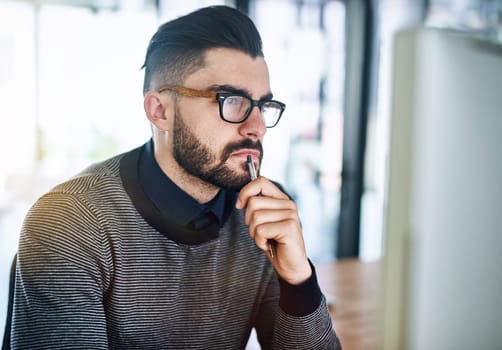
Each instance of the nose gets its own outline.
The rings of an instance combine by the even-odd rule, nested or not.
[[[267,130],[264,119],[259,107],[255,105],[252,108],[251,113],[247,119],[241,124],[239,130],[242,135],[254,140],[261,139],[265,134]]]

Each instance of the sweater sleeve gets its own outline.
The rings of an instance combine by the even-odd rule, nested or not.
[[[311,264],[313,273],[310,279],[298,286],[291,285],[279,278],[273,278],[270,283],[268,292],[260,309],[260,317],[256,329],[262,349],[341,349],[340,343],[334,331],[325,298],[319,287],[314,266]],[[277,294],[281,295],[277,302]],[[273,326],[269,320],[274,320]]]
[[[341,346],[333,328],[325,297],[322,293],[317,280],[316,270],[313,264],[309,260],[312,270],[312,276],[306,281],[299,285],[292,285],[279,278],[280,292],[279,308],[275,326],[277,331],[274,338],[273,349],[279,349],[303,348],[316,349],[341,349]]]
[[[275,331],[272,345],[272,349],[341,349],[341,345],[335,333],[332,325],[325,298],[323,296],[319,307],[310,314],[305,316],[299,317],[292,316],[287,314],[283,311],[279,309],[275,322]]]
[[[99,245],[85,244],[83,237],[93,236],[99,230],[94,226],[93,214],[72,198],[57,196],[48,196],[39,201],[30,212],[25,221],[21,235],[19,248],[11,342],[12,349],[67,349],[71,348],[108,349],[105,313],[102,302],[103,286],[101,275],[104,271],[101,262]]]
[[[279,304],[282,310],[287,314],[299,317],[308,315],[315,311],[321,303],[322,295],[317,279],[315,268],[311,262],[309,261],[312,271],[311,277],[303,283],[299,285],[291,285],[279,277],[280,291],[280,299]]]

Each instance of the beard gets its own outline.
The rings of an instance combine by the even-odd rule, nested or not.
[[[263,156],[263,152],[262,145],[260,141],[255,142],[249,139],[226,145],[219,157],[207,146],[201,143],[178,114],[175,115],[173,135],[173,154],[175,159],[182,168],[188,173],[208,183],[227,190],[237,192],[250,181],[250,176],[248,173],[245,160],[242,164],[242,171],[231,169],[226,162],[232,153],[241,149],[257,149],[260,153],[260,163]]]

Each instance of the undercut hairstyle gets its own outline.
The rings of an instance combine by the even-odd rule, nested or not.
[[[156,89],[165,84],[182,84],[187,76],[204,67],[204,55],[207,50],[215,48],[232,48],[243,52],[254,58],[258,56],[263,57],[262,44],[260,34],[251,19],[237,9],[226,6],[210,6],[195,11],[161,25],[151,39],[148,46],[143,67],[145,71],[143,93]]]

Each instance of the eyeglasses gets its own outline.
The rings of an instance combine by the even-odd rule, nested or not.
[[[157,90],[159,92],[172,91],[186,97],[202,97],[215,99],[219,105],[219,112],[221,119],[227,122],[236,124],[245,122],[251,113],[253,108],[257,106],[262,114],[266,127],[271,128],[277,125],[285,109],[285,104],[278,101],[268,99],[258,100],[254,100],[247,96],[236,93],[220,93],[212,91],[205,91],[179,86],[164,86]]]

